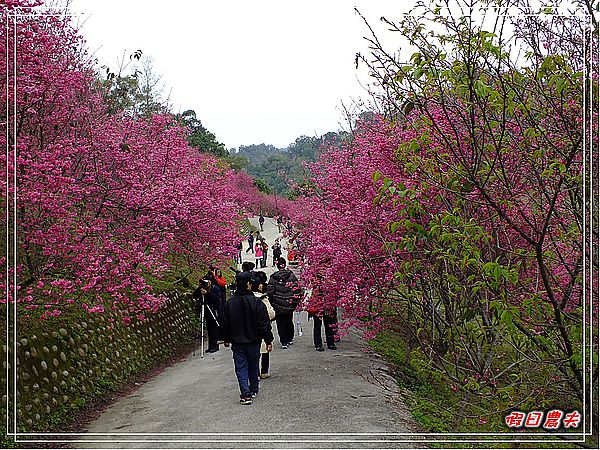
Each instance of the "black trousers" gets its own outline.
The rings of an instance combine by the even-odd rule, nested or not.
[[[205,305],[204,317],[207,331],[208,335],[208,349],[218,349],[218,340],[220,337],[220,328],[217,324],[211,313],[208,309],[208,305]],[[214,308],[210,308],[218,321],[218,312]]]
[[[334,338],[337,331],[337,317],[334,315],[325,315],[321,317],[313,316],[314,322],[313,335],[315,348],[322,347],[323,343],[321,330],[322,324],[324,324],[325,330],[325,334],[327,346],[331,346],[334,345]]]
[[[275,318],[277,326],[277,330],[280,340],[281,344],[287,344],[293,341],[294,335],[293,312],[288,313],[283,314],[277,313]]]
[[[270,363],[269,353],[261,353],[260,370],[260,374],[267,374],[269,371],[269,361]]]

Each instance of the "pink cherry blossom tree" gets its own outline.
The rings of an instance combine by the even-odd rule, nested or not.
[[[306,250],[305,280],[313,290],[310,306],[335,305],[343,307],[346,317],[377,331],[387,319],[403,330],[411,347],[418,347],[425,361],[474,400],[486,396],[505,396],[516,405],[534,406],[539,397],[584,400],[582,326],[597,326],[589,315],[585,316],[583,267],[587,242],[582,238],[585,206],[592,207],[583,190],[583,153],[597,155],[597,140],[584,138],[586,132],[597,136],[597,107],[584,112],[582,105],[598,104],[587,93],[597,94],[597,60],[588,51],[597,47],[597,39],[578,17],[518,15],[509,27],[510,15],[490,20],[474,1],[460,4],[472,14],[455,18],[451,12],[424,5],[398,23],[385,20],[388,26],[405,36],[416,50],[408,62],[398,61],[373,34],[371,55],[363,58],[381,89],[378,93],[383,116],[374,116],[359,123],[352,142],[340,148],[328,148],[314,167],[308,197],[300,201],[294,218],[303,231]],[[515,59],[514,45],[529,51],[527,61]],[[597,261],[590,261],[590,276],[597,277]],[[550,388],[539,374],[546,374],[555,384]],[[484,15],[480,22],[468,20],[478,14]]]
[[[3,183],[1,193],[12,219],[6,236],[11,256],[16,250],[16,259],[8,261],[9,273],[16,269],[16,276],[3,280],[11,299],[32,309],[45,305],[44,317],[57,314],[70,304],[81,305],[92,311],[100,311],[107,306],[127,314],[157,309],[162,300],[161,294],[153,291],[147,280],[149,275],[158,277],[173,266],[173,261],[182,259],[192,268],[228,261],[233,254],[240,222],[260,201],[260,195],[248,178],[232,171],[225,163],[189,147],[185,139],[188,132],[169,114],[130,118],[125,112],[110,113],[82,39],[67,16],[45,14],[37,2],[17,1],[6,4],[7,26],[0,31],[0,83],[8,94],[2,104],[4,130],[0,142],[8,151],[1,159],[10,183]]]

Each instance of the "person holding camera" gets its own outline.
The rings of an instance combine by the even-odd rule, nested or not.
[[[249,272],[241,272],[236,275],[236,287],[235,294],[225,305],[222,327],[224,340],[230,344],[233,353],[234,365],[240,391],[240,403],[244,405],[252,405],[252,398],[258,394],[259,388],[259,362],[261,340],[265,342],[267,352],[272,351],[273,336],[267,310],[263,302],[253,294],[252,288],[257,279]]]
[[[301,299],[302,291],[298,284],[298,280],[292,271],[286,268],[287,262],[282,256],[277,261],[277,265],[278,271],[271,275],[266,291],[270,302],[276,313],[276,323],[282,349],[287,349],[292,343],[294,336],[293,314]]]
[[[219,312],[220,306],[220,298],[221,294],[219,288],[211,283],[211,279],[200,279],[199,286],[193,293],[193,298],[198,302],[196,310],[199,312],[204,308],[204,314],[208,336],[208,348],[205,353],[213,353],[219,350],[218,340],[220,336]]]
[[[226,297],[227,281],[225,277],[224,277],[220,268],[216,267],[210,266],[209,271],[205,276],[204,279],[207,279],[211,281],[212,285],[218,287],[220,295],[220,299],[219,306],[217,309],[218,313],[217,316],[221,317],[223,313],[223,309],[227,296]]]

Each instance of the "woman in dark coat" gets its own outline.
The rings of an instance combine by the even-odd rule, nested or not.
[[[298,281],[293,272],[286,268],[287,263],[284,258],[279,258],[277,265],[278,271],[271,275],[266,291],[270,302],[276,313],[276,323],[281,345],[284,350],[292,343],[294,336],[293,314],[301,299],[302,291],[298,284]]]

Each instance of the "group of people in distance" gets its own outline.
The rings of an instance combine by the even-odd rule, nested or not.
[[[255,237],[253,232],[249,233],[247,238],[248,246],[246,253],[250,252],[254,253],[256,261],[256,267],[266,268],[267,264],[269,250],[269,246],[265,238],[261,236],[260,232],[257,231]],[[276,267],[276,261],[282,256],[282,249],[280,240],[278,237],[272,246],[271,245],[273,266]],[[241,243],[238,244],[239,255],[236,261],[241,264]]]
[[[302,289],[295,274],[288,268],[286,259],[281,257],[281,251],[275,253],[275,244],[273,259],[277,269],[269,278],[265,272],[253,270],[260,266],[249,261],[243,262],[231,288],[233,295],[227,300],[226,293],[227,283],[219,268],[211,267],[193,294],[197,307],[196,311],[199,315],[203,307],[208,337],[208,353],[218,352],[220,342],[232,349],[235,371],[240,391],[240,404],[251,405],[259,390],[259,379],[269,378],[270,354],[273,348],[274,338],[270,322],[275,320],[282,349],[287,349],[293,343],[295,332],[293,314],[297,310],[303,295]],[[307,311],[314,320],[314,343],[316,351],[324,351],[321,333],[322,325],[324,322],[327,347],[332,350],[336,350],[337,328],[337,318],[335,309],[322,311],[314,308]]]

